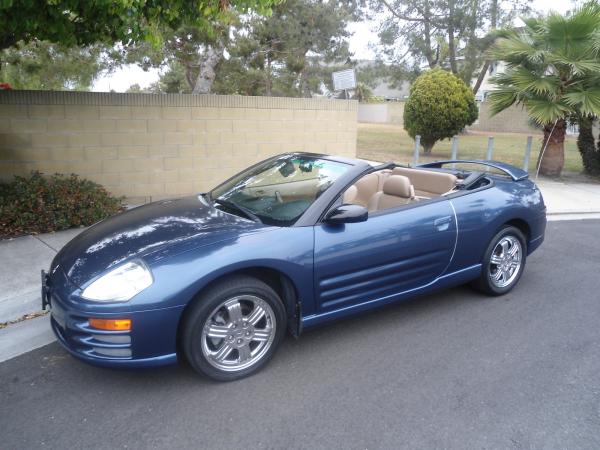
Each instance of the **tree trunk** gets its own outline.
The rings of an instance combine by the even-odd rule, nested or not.
[[[492,61],[486,60],[478,76],[477,80],[473,89],[473,93],[476,94],[480,88],[483,81]],[[490,13],[491,17],[491,31],[495,30],[497,27],[498,3],[498,0],[492,0],[491,5],[491,9]]]
[[[579,119],[579,133],[577,141],[577,146],[582,158],[584,169],[585,172],[591,175],[596,175],[600,174],[600,148],[596,149],[596,146],[592,130],[593,128],[593,120],[588,117]],[[600,140],[599,142],[599,147],[600,147]]]
[[[547,176],[560,176],[562,170],[564,165],[564,142],[566,134],[566,122],[563,118],[556,122],[556,126],[552,123],[544,126],[544,137],[542,147],[538,159],[538,164],[540,168],[540,174]]]
[[[473,88],[473,94],[476,95],[481,86],[482,83],[488,70],[490,65],[490,61],[486,60],[479,74],[475,84]]]
[[[437,49],[437,54],[435,58],[431,45],[431,33],[430,14],[429,1],[427,0],[424,2],[423,15],[424,34],[425,46],[424,53],[431,70],[437,66],[439,58],[439,45]]]
[[[189,89],[193,91],[195,84],[196,80],[195,80],[193,72],[194,72],[194,68],[192,66],[188,64],[184,64],[185,70],[185,75],[186,81],[189,87]]]
[[[270,56],[271,55],[267,55],[267,65],[266,69],[265,88],[265,95],[270,97],[271,95],[272,97],[272,85],[271,68],[272,62]]]
[[[424,155],[430,155],[434,146],[436,142],[437,141],[433,139],[429,139],[422,137],[420,142],[423,147],[424,153]]]
[[[448,50],[449,54],[450,66],[452,73],[456,75],[458,74],[458,70],[456,60],[455,40],[454,29],[454,0],[449,0],[448,4],[449,12],[447,33],[448,31]]]
[[[312,97],[309,86],[308,79],[308,67],[305,65],[300,74],[300,83],[301,93],[302,97],[308,98]]]
[[[193,89],[192,94],[210,94],[216,75],[215,69],[219,62],[223,59],[224,45],[223,41],[220,38],[215,44],[206,46],[206,50],[200,58],[199,65],[200,69]]]

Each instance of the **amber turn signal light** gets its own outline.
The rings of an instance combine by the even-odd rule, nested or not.
[[[97,329],[103,330],[114,331],[129,331],[131,328],[131,319],[104,319],[90,318],[88,321],[90,327]]]

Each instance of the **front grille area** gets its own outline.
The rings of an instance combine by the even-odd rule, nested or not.
[[[66,313],[62,308],[59,301],[53,295],[52,302],[51,324],[55,331],[68,347],[72,350],[83,355],[95,358],[116,359],[132,359],[132,341],[130,331],[110,331],[93,329],[89,326],[87,317],[78,316]]]

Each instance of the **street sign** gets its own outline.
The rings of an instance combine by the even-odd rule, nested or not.
[[[333,75],[333,80],[334,90],[337,91],[352,89],[356,88],[356,80],[354,68],[341,71],[335,72],[331,75]]]

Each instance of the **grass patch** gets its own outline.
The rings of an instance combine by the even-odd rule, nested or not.
[[[370,124],[362,123],[358,125],[357,157],[381,162],[392,161],[404,164],[412,163],[414,147],[414,142],[400,125],[384,124]],[[522,168],[527,138],[526,134],[495,133],[489,135],[494,135],[494,149],[492,159],[512,164]],[[487,154],[488,134],[471,132],[459,136],[458,159],[485,159]],[[581,157],[576,146],[576,137],[568,137],[565,143],[565,172],[583,172]],[[445,140],[436,143],[431,155],[424,156],[422,150],[418,159],[421,163],[451,158],[451,140]],[[532,149],[529,167],[529,172],[534,172],[537,159],[542,143],[542,135],[538,134],[533,137]]]

